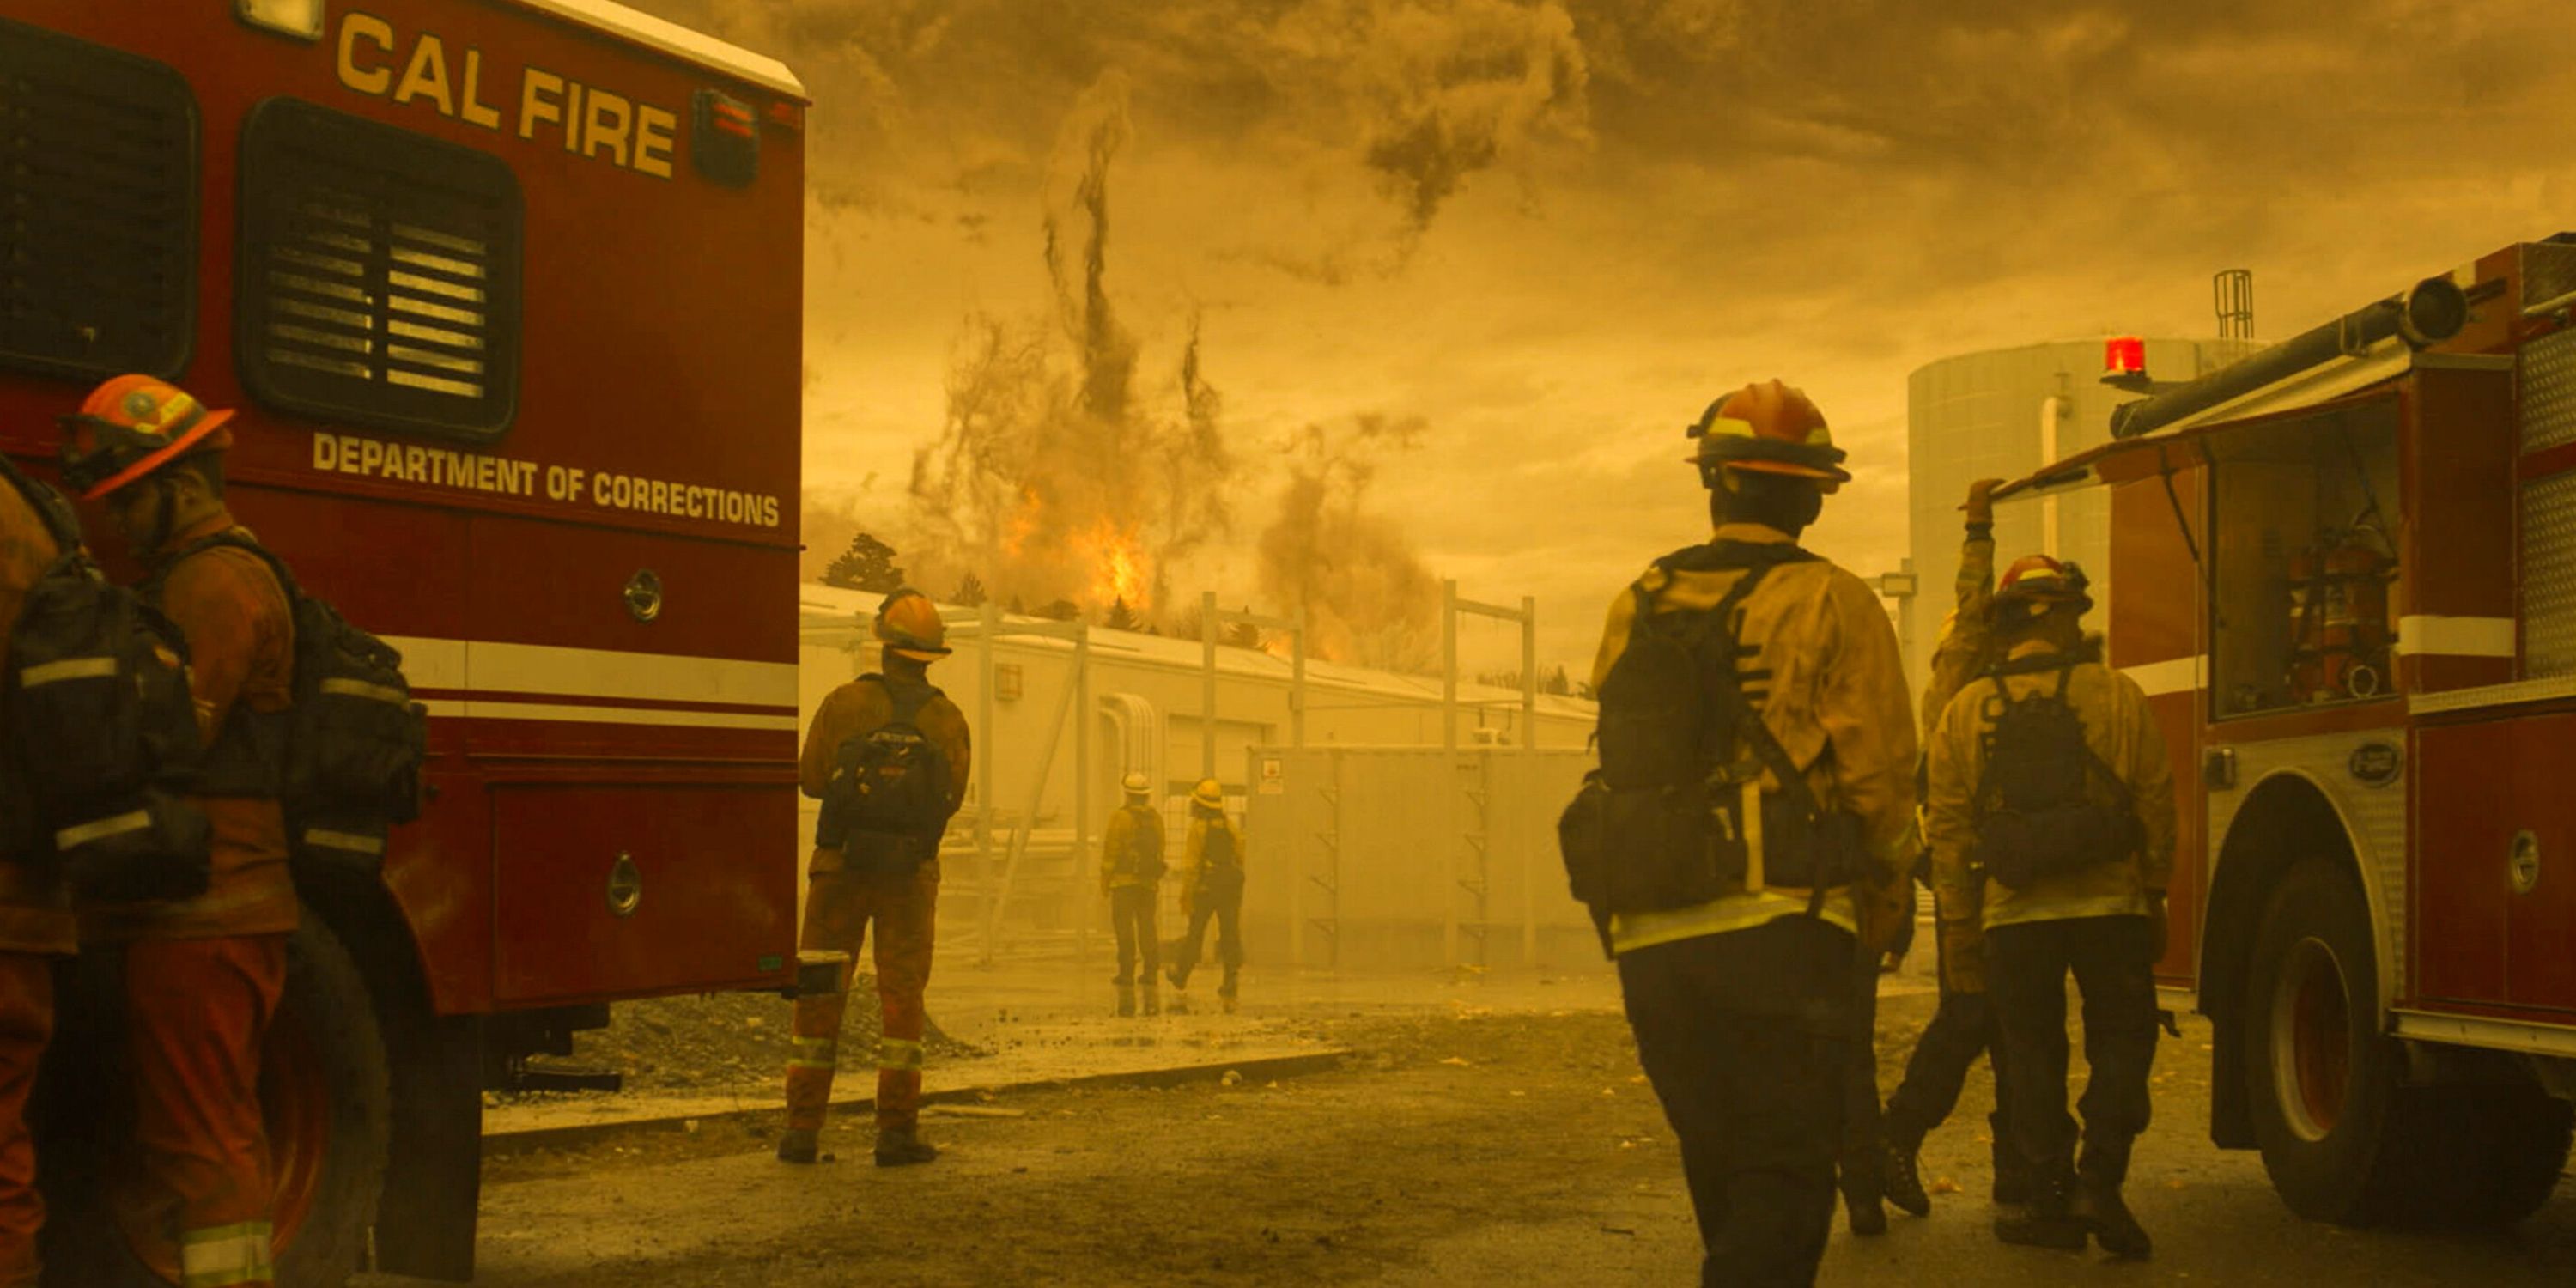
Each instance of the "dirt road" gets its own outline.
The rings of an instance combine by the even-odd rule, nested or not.
[[[1692,1281],[1698,1251],[1673,1146],[1619,1016],[1599,1008],[1488,1012],[1453,1001],[1437,1013],[1346,1012],[1309,1022],[1359,1053],[1338,1071],[1273,1082],[1019,1092],[936,1113],[924,1128],[949,1154],[932,1167],[883,1172],[868,1165],[868,1129],[843,1121],[825,1139],[842,1161],[813,1168],[784,1168],[768,1154],[770,1124],[727,1121],[608,1137],[579,1149],[502,1154],[489,1161],[482,1234],[484,1288],[628,1288],[645,1283],[734,1288],[840,1285],[1477,1285],[1678,1284]],[[2183,1039],[2161,1045],[2156,1125],[2140,1149],[2132,1201],[2159,1241],[2147,1266],[1998,1247],[1987,1233],[1983,1076],[1926,1151],[1925,1176],[1956,1182],[1927,1221],[1896,1216],[1889,1236],[1859,1243],[1838,1228],[1822,1276],[1826,1284],[2513,1284],[2576,1283],[2576,1182],[2516,1233],[2481,1236],[2349,1231],[2298,1222],[2271,1195],[2258,1159],[2206,1145],[2206,1025],[2186,1020]],[[1931,1008],[1920,993],[1883,1005],[1884,1084]]]

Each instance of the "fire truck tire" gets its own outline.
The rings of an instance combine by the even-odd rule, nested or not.
[[[2285,1204],[2304,1218],[2359,1225],[2387,1220],[2408,1206],[2413,1179],[2408,1173],[2429,1134],[2425,1105],[2398,1085],[2403,1053],[2376,1025],[2378,963],[2366,900],[2350,875],[2335,863],[2313,858],[2292,866],[2273,890],[2254,943],[2240,1017],[2247,1097],[2265,1167]]]
[[[359,1269],[375,1219],[388,1159],[390,1096],[386,1051],[365,980],[347,950],[321,919],[308,909],[290,944],[288,981],[263,1068],[263,1093],[280,1196],[275,1217],[281,1240],[276,1272],[279,1288],[339,1288]]]

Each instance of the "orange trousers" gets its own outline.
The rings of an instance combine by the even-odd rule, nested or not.
[[[286,935],[273,934],[222,938],[143,940],[128,945],[125,975],[127,1037],[137,1100],[135,1130],[142,1168],[115,1196],[116,1215],[138,1255],[163,1277],[192,1288],[240,1288],[271,1285],[273,1178],[259,1095],[262,1048],[286,982]]]
[[[824,1122],[838,1063],[839,1036],[859,952],[873,922],[875,975],[883,1014],[874,1115],[879,1129],[912,1128],[918,1121],[925,1022],[923,1000],[932,963],[939,870],[934,861],[909,874],[892,875],[819,870],[811,875],[800,948],[810,951],[842,951],[850,955],[834,993],[798,997],[792,1018],[795,1050],[785,1077],[789,1129],[819,1130]]]
[[[0,950],[0,1288],[35,1288],[41,1270],[37,1242],[47,1211],[36,1185],[37,1163],[35,1143],[24,1114],[43,1054],[52,1035],[54,1016],[54,957],[33,953]]]

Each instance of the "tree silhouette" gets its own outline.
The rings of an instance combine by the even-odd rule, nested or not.
[[[1264,643],[1259,628],[1250,622],[1238,621],[1228,628],[1220,642],[1230,646],[1245,649],[1259,650]]]
[[[1061,599],[1044,605],[1036,609],[1033,615],[1040,618],[1061,621],[1072,621],[1080,616],[1080,607],[1070,600]]]
[[[1569,696],[1574,692],[1573,683],[1564,665],[1560,664],[1541,686],[1541,691],[1550,695]]]
[[[880,593],[890,593],[904,584],[904,571],[893,563],[897,553],[894,549],[866,532],[854,534],[850,547],[827,567],[822,578],[825,584],[840,588]]]
[[[967,607],[980,607],[986,603],[989,597],[983,584],[975,573],[969,571],[955,593],[954,602],[959,605]]]
[[[1130,632],[1139,632],[1142,628],[1138,618],[1125,602],[1123,596],[1116,598],[1103,623],[1107,629]]]

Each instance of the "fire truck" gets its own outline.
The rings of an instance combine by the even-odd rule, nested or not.
[[[2576,1070],[2576,795],[2576,618],[2576,233],[2500,249],[2190,382],[2162,386],[2132,369],[2105,377],[2149,393],[2117,410],[2110,443],[2060,461],[2005,490],[2030,497],[2088,485],[2111,489],[2109,659],[2150,694],[2173,757],[2181,826],[2162,986],[2212,1020],[2214,1143],[2259,1151],[2280,1196],[2302,1216],[2353,1224],[2400,1220],[2516,1221],[2544,1203],[2568,1158]]]
[[[336,1285],[361,1264],[439,1279],[471,1275],[483,1092],[531,1082],[526,1056],[561,1052],[616,999],[794,985],[797,499],[799,493],[804,91],[782,64],[604,0],[10,0],[0,21],[0,446],[39,472],[51,468],[56,422],[100,378],[131,371],[169,378],[238,416],[227,470],[232,509],[292,565],[303,587],[396,646],[431,722],[426,806],[374,868],[296,858],[306,915],[261,1080],[275,1164],[281,1282]],[[63,1031],[38,1112],[47,1189],[58,1197],[49,1282],[117,1283],[82,1251],[84,1176],[111,1161],[114,961],[86,957],[64,985]]]

